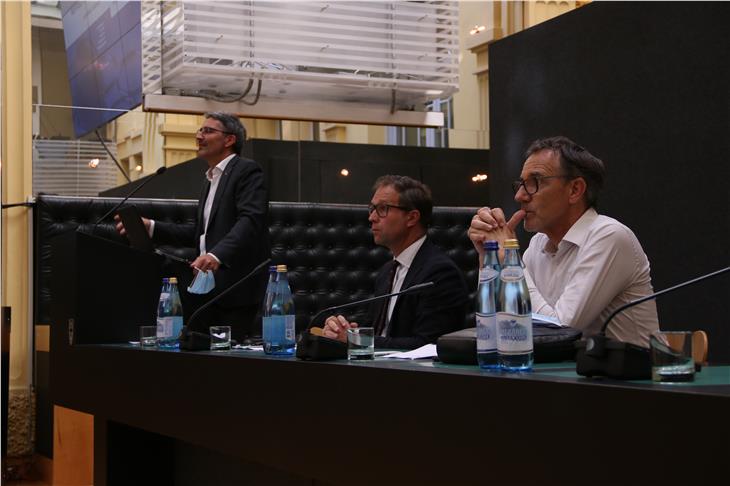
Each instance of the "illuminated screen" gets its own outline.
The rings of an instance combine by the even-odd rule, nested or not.
[[[129,110],[140,104],[142,100],[140,1],[107,1],[101,2],[63,1],[61,7],[69,79],[73,106],[78,107]],[[77,137],[81,137],[122,114],[122,111],[108,111],[96,109],[73,109],[74,130]]]

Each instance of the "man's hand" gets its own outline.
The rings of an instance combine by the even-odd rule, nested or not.
[[[218,270],[220,264],[214,257],[209,254],[205,254],[198,257],[192,262],[190,266],[196,271],[206,271],[210,270],[214,271]]]
[[[120,217],[117,213],[114,217],[114,221],[116,222],[115,228],[119,234],[123,236],[126,235],[126,230]],[[149,233],[150,229],[150,220],[146,218],[141,218],[147,232]]]
[[[341,315],[331,316],[327,318],[323,327],[324,336],[332,339],[336,339],[343,342],[347,342],[347,329],[358,327],[358,324],[354,322],[350,322]]]
[[[513,214],[509,221],[506,221],[504,213],[501,208],[492,208],[484,207],[479,209],[472,219],[468,233],[468,235],[479,255],[481,264],[483,256],[483,243],[488,240],[495,240],[499,242],[500,246],[500,253],[502,252],[503,244],[506,239],[514,239],[516,229],[519,224],[525,217],[525,210],[519,210]]]

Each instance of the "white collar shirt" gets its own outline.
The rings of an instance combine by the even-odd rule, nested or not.
[[[416,255],[425,241],[426,234],[414,242],[401,252],[398,256],[394,258],[399,263],[394,278],[391,293],[400,291],[406,276],[411,266]],[[387,337],[391,318],[398,296],[389,298],[386,324],[381,335]]]
[[[205,175],[206,179],[210,182],[210,186],[205,203],[203,211],[203,232],[200,237],[199,242],[199,246],[200,254],[203,255],[207,253],[205,242],[206,235],[214,198],[221,178],[228,164],[236,154],[231,154],[220,162],[215,166],[207,170]]]
[[[584,335],[591,335],[599,332],[605,320],[619,306],[652,293],[649,262],[637,238],[629,228],[612,218],[598,214],[594,209],[590,208],[574,224],[559,243],[556,251],[552,252],[548,237],[542,233],[536,233],[524,254],[524,259],[533,312],[557,317],[562,323],[583,331]],[[615,339],[647,347],[650,334],[658,330],[658,320],[655,301],[649,301],[630,308],[613,318],[606,333]]]

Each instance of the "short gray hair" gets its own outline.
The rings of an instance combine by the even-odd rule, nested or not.
[[[236,115],[230,113],[220,112],[208,112],[203,115],[207,119],[211,118],[220,122],[223,126],[226,133],[234,135],[236,138],[233,149],[235,153],[240,156],[243,144],[246,138],[246,130]]]

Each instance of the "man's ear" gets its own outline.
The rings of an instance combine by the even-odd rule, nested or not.
[[[570,194],[569,192],[569,202],[572,204],[577,204],[583,200],[587,189],[587,184],[584,178],[578,177],[569,181]]]
[[[227,134],[226,139],[227,140],[223,143],[226,148],[235,146],[236,141],[236,137],[235,135]],[[230,144],[228,139],[230,136]]]
[[[408,211],[406,223],[408,227],[411,227],[416,225],[420,223],[421,215],[420,216],[420,211],[416,209],[415,209]]]

